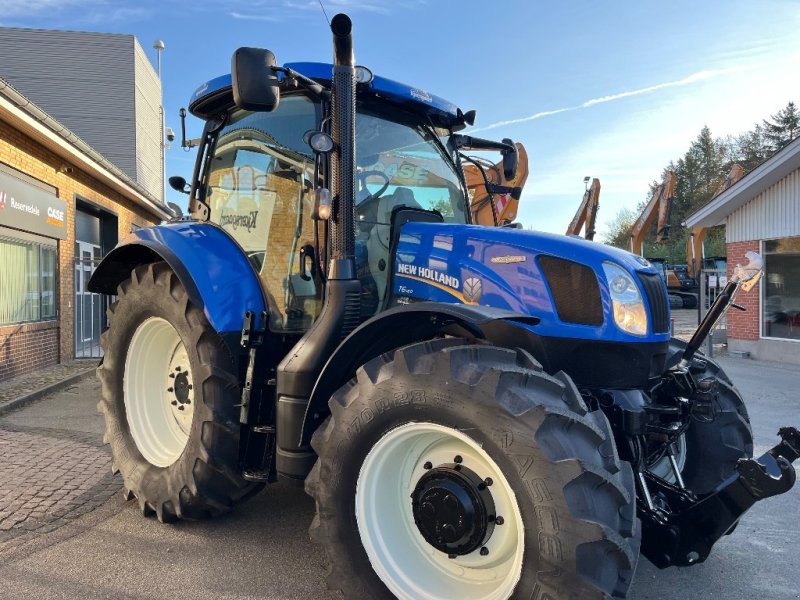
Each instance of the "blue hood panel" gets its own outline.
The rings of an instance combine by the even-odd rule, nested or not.
[[[402,228],[395,266],[394,292],[395,296],[451,303],[477,304],[510,310],[540,318],[542,322],[533,329],[542,336],[626,342],[662,342],[670,338],[668,334],[634,336],[621,331],[613,321],[610,296],[601,263],[608,261],[615,263],[631,274],[640,273],[655,274],[656,270],[640,257],[612,247],[578,238],[506,228],[430,223],[408,223]],[[597,275],[604,317],[603,325],[591,326],[563,322],[558,318],[550,289],[538,263],[540,254],[573,261],[588,266]]]

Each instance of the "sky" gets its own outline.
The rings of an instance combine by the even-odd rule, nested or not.
[[[443,0],[321,0],[329,17],[343,11],[353,19],[355,59],[378,74],[427,90],[477,114],[475,126],[465,132],[493,139],[511,138],[527,146],[531,172],[521,198],[518,221],[533,229],[563,233],[582,199],[584,176],[599,177],[602,186],[598,224],[600,237],[621,208],[635,209],[668,162],[680,158],[705,124],[717,136],[741,134],[800,96],[800,0],[637,1],[567,1],[563,2]],[[231,54],[240,46],[267,47],[276,54],[279,64],[300,61],[332,61],[331,36],[318,0],[2,0],[0,25],[134,34],[155,64],[154,40],[163,40],[162,77],[167,125],[180,132],[178,112],[201,83],[230,71]],[[195,155],[174,144],[166,151],[167,174],[190,178]],[[199,136],[202,124],[191,117],[188,123],[188,137]],[[185,196],[168,189],[168,200],[185,205]]]

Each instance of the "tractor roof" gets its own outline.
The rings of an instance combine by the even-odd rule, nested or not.
[[[421,112],[430,117],[434,124],[447,127],[457,126],[462,123],[462,111],[455,105],[426,91],[375,75],[371,84],[358,84],[358,92],[361,97],[367,90],[375,97],[415,112]],[[233,105],[232,78],[229,73],[204,83],[192,95],[189,104],[189,111],[194,115],[204,120]],[[287,63],[286,67],[319,82],[331,82],[333,65],[323,63],[303,62],[301,63]]]

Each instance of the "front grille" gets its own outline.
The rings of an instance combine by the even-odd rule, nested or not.
[[[590,268],[575,262],[549,256],[540,256],[539,262],[550,288],[556,307],[559,319],[565,322],[586,325],[603,325],[603,314],[599,286],[594,271]]]
[[[669,314],[669,306],[666,286],[661,276],[657,274],[651,274],[637,273],[645,292],[650,309],[653,331],[655,333],[664,333],[670,331]]]

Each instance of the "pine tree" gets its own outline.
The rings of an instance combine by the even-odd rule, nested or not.
[[[738,162],[744,168],[745,172],[750,172],[772,155],[772,152],[765,138],[764,128],[760,124],[756,124],[753,130],[749,131],[738,136],[733,139],[730,145],[730,152],[734,162]]]
[[[786,107],[780,110],[769,118],[772,120],[764,120],[764,137],[772,152],[776,152],[800,135],[800,114],[794,102],[789,102]]]

